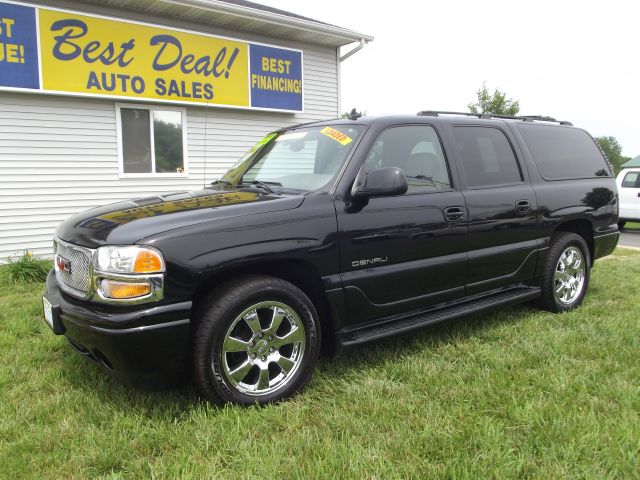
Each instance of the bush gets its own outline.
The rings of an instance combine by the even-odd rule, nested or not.
[[[44,282],[48,273],[52,267],[51,261],[34,257],[30,251],[25,251],[22,256],[15,258],[7,257],[7,264],[1,267],[1,275],[14,282]]]

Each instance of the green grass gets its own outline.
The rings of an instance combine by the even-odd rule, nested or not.
[[[6,263],[0,270],[0,281],[21,282],[44,282],[49,271],[52,267],[52,263],[50,260],[42,259],[33,256],[31,252],[25,251],[20,257],[10,257],[6,259]]]
[[[324,358],[306,391],[290,401],[262,408],[216,407],[200,401],[191,387],[164,393],[145,393],[119,384],[70,350],[63,338],[52,335],[40,318],[40,285],[0,283],[0,478],[472,478],[640,478],[640,252],[619,249],[611,256],[598,262],[593,272],[591,288],[582,309],[556,316],[525,305],[464,319],[410,335],[355,349],[336,358]]]
[[[626,222],[624,228],[624,229],[633,230],[640,230],[640,223],[636,222]]]

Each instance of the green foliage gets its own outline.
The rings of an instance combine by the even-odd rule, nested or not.
[[[518,101],[506,98],[506,93],[502,92],[497,87],[491,95],[485,83],[477,92],[477,103],[468,103],[468,107],[471,113],[487,113],[501,115],[508,115],[513,116],[517,115],[520,109]]]
[[[158,119],[154,119],[154,138],[155,150],[156,170],[160,172],[175,173],[180,171],[183,167],[183,135],[181,125],[163,121]]]
[[[598,143],[614,168],[614,174],[617,175],[621,169],[621,165],[630,160],[630,157],[626,157],[622,155],[622,147],[616,138],[612,136],[603,136],[594,138]]]
[[[307,389],[291,400],[262,408],[218,407],[200,401],[191,387],[171,392],[146,392],[118,383],[74,351],[42,321],[41,284],[0,285],[0,479],[135,478],[190,478],[399,479],[637,479],[640,430],[640,314],[640,252],[618,249],[614,254],[596,262],[584,306],[558,316],[524,305],[466,318],[322,359]]]
[[[5,278],[12,282],[44,282],[48,273],[52,267],[52,262],[48,260],[38,258],[33,256],[31,252],[25,251],[23,255],[17,258],[8,257],[5,265],[0,266],[0,276]]]

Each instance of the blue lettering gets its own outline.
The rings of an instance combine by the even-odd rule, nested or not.
[[[160,96],[164,96],[167,93],[165,81],[163,78],[156,78],[155,83],[156,87],[155,89],[155,93]]]
[[[51,31],[58,31],[68,27],[68,30],[61,35],[53,37],[56,41],[56,42],[53,48],[53,54],[57,59],[65,61],[74,59],[79,56],[82,50],[79,46],[68,40],[79,38],[85,35],[88,30],[86,24],[80,20],[70,19],[55,21],[51,26]],[[63,52],[64,45],[72,49],[67,53]],[[80,31],[74,34],[74,29],[79,29]]]
[[[151,46],[162,45],[153,60],[152,67],[154,70],[161,71],[167,70],[173,67],[179,62],[182,55],[182,46],[178,39],[170,35],[157,35],[151,38],[150,43]],[[176,47],[177,51],[174,59],[161,61],[161,57],[169,45]]]
[[[193,72],[205,76],[212,76],[217,78],[225,74],[225,78],[229,78],[229,73],[240,50],[236,47],[232,52],[228,61],[225,62],[228,51],[226,47],[222,47],[218,52],[214,60],[210,56],[206,55],[198,58],[192,54],[183,55],[182,45],[178,39],[171,35],[162,34],[152,37],[150,41],[150,46],[160,46],[153,60],[152,67],[157,71],[166,71],[178,65],[183,74],[189,74]]]
[[[92,88],[97,88],[95,89],[101,90],[101,86],[99,81],[95,72],[90,72],[89,75],[86,88],[89,90]]]
[[[116,63],[121,67],[126,67],[133,61],[133,57],[126,59],[127,53],[134,49],[135,43],[134,38],[121,44],[118,54],[113,42],[109,42],[103,49],[101,42],[97,41],[90,41],[83,47],[77,43],[71,41],[85,36],[88,32],[88,27],[83,21],[74,19],[67,19],[54,22],[51,27],[51,31],[60,31],[67,28],[61,35],[53,36],[56,42],[53,48],[52,54],[59,60],[66,61],[72,60],[82,55],[83,60],[88,63],[92,63],[99,61],[105,65],[111,65]]]

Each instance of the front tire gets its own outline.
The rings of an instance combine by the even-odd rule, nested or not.
[[[198,317],[199,324],[195,335],[193,353],[195,381],[202,396],[215,403],[231,402],[244,405],[269,403],[278,401],[293,395],[307,383],[316,364],[320,349],[320,330],[317,312],[309,298],[296,286],[281,279],[265,276],[252,275],[240,277],[213,293],[206,301]]]
[[[586,294],[590,278],[590,269],[591,261],[589,249],[583,237],[573,233],[565,232],[558,232],[552,238],[543,275],[541,304],[543,308],[552,312],[562,312],[576,308],[581,304]]]
[[[625,227],[626,223],[626,221],[620,221],[616,224],[618,225],[618,229],[621,230]]]

